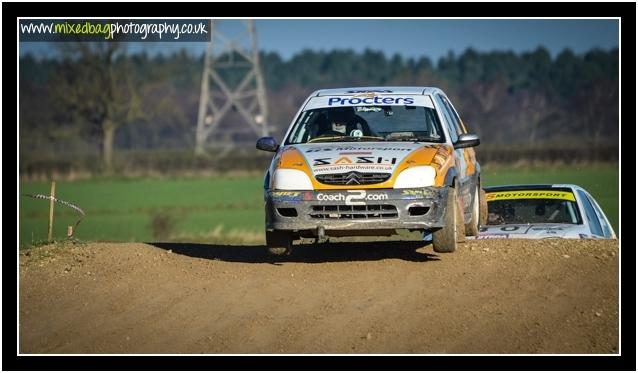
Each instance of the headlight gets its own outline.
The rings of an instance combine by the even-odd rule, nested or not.
[[[417,166],[415,167],[411,167],[404,170],[399,174],[395,182],[394,187],[395,189],[402,188],[412,188],[425,187],[434,185],[436,172],[432,166]]]
[[[305,172],[299,170],[291,169],[277,169],[274,174],[273,183],[273,189],[282,190],[313,190],[312,182]]]

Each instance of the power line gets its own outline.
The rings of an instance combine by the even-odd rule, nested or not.
[[[216,148],[226,150],[248,143],[254,144],[255,137],[265,136],[269,134],[266,96],[263,76],[261,70],[254,21],[250,20],[239,21],[244,25],[239,35],[232,36],[222,33],[219,29],[219,21],[211,20],[211,39],[206,50],[197,125],[195,154],[204,154],[207,148]],[[228,119],[237,120],[230,124]]]

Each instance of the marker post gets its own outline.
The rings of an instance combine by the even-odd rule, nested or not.
[[[48,241],[51,242],[52,240],[52,234],[54,211],[55,186],[56,183],[55,180],[52,180],[50,196],[49,218],[48,225]]]

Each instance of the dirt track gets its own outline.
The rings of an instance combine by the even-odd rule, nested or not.
[[[39,248],[20,256],[20,329],[19,353],[528,353],[595,353],[610,354],[618,352],[618,241],[508,240],[467,241],[455,254],[434,254],[431,247],[409,242],[329,244],[297,246],[293,254],[273,263],[262,246],[231,246],[184,244],[132,244],[98,243]]]

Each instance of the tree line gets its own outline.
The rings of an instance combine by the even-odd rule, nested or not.
[[[261,52],[260,57],[267,91],[270,125],[276,129],[274,135],[280,139],[295,113],[308,94],[317,89],[354,86],[437,86],[447,92],[469,128],[480,135],[482,144],[548,146],[555,144],[577,144],[594,147],[618,143],[619,123],[619,49],[606,51],[595,49],[578,55],[566,48],[553,58],[544,47],[528,52],[496,51],[480,52],[470,48],[457,55],[451,52],[434,63],[429,57],[406,58],[368,49],[358,53],[351,50],[302,51],[285,61],[276,52]],[[113,42],[91,46],[86,42],[64,49],[59,57],[42,59],[27,55],[21,57],[19,64],[19,140],[21,160],[31,156],[84,155],[102,155],[107,167],[112,153],[121,150],[193,149],[204,56],[195,56],[185,50],[169,55],[130,54]],[[242,76],[242,71],[227,70],[225,78],[232,82]]]

